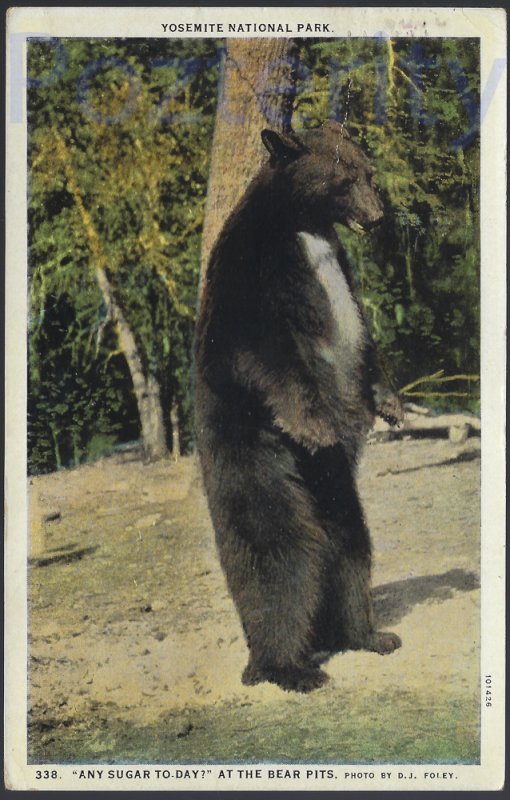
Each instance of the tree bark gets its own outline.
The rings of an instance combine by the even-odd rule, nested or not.
[[[70,154],[59,132],[54,128],[53,134],[67,180],[67,186],[78,208],[87,236],[95,268],[97,281],[109,315],[114,324],[120,348],[126,360],[132,380],[140,421],[145,459],[152,461],[167,456],[166,437],[160,395],[160,387],[155,377],[151,374],[146,376],[135,338],[118,302],[112,285],[108,276],[107,264],[101,241],[89,212],[84,203]]]
[[[160,396],[160,387],[155,377],[150,374],[146,377],[144,371],[142,362],[134,336],[120,306],[117,301],[111,284],[108,278],[106,269],[96,263],[96,276],[108,310],[115,327],[120,348],[126,360],[131,376],[139,414],[142,433],[144,455],[147,460],[152,461],[165,457],[167,453],[166,438]]]
[[[289,130],[295,93],[295,69],[297,46],[293,39],[228,39],[223,63],[212,148],[211,163],[202,242],[201,267],[201,285],[202,287],[210,252],[227,218],[262,164],[265,151],[261,142],[260,133],[265,127],[284,132]]]

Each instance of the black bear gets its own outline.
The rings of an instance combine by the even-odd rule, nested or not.
[[[322,685],[328,677],[319,666],[333,653],[352,648],[389,653],[401,645],[397,635],[374,630],[370,584],[371,543],[356,488],[356,464],[360,449],[377,413],[396,424],[400,416],[400,403],[383,381],[373,345],[355,294],[349,264],[332,224],[341,223],[365,232],[382,220],[382,207],[372,185],[374,172],[369,161],[341,124],[330,121],[298,135],[262,130],[262,140],[271,156],[227,221],[210,257],[197,326],[195,348],[197,445],[221,563],[246,636],[250,658],[242,677],[245,684],[272,681],[287,690],[309,691]]]

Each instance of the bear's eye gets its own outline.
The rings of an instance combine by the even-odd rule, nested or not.
[[[346,194],[355,182],[355,178],[349,177],[342,180],[335,184],[335,189],[338,194]]]

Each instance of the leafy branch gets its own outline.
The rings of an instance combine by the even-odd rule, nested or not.
[[[412,391],[418,386],[429,383],[436,383],[443,384],[449,382],[461,380],[474,381],[479,381],[481,376],[474,374],[461,374],[450,376],[445,376],[442,369],[430,375],[421,377],[409,383],[398,391],[401,396],[412,397],[468,397],[470,393],[457,391],[447,392],[421,391]]]

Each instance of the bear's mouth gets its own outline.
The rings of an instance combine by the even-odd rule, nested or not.
[[[365,227],[351,217],[347,217],[345,221],[348,228],[352,230],[358,234],[364,235],[367,231]]]
[[[352,216],[347,216],[344,223],[352,230],[358,234],[363,235],[367,233],[379,225],[383,219],[383,214],[378,216],[371,219],[366,220],[363,224],[354,219]]]

